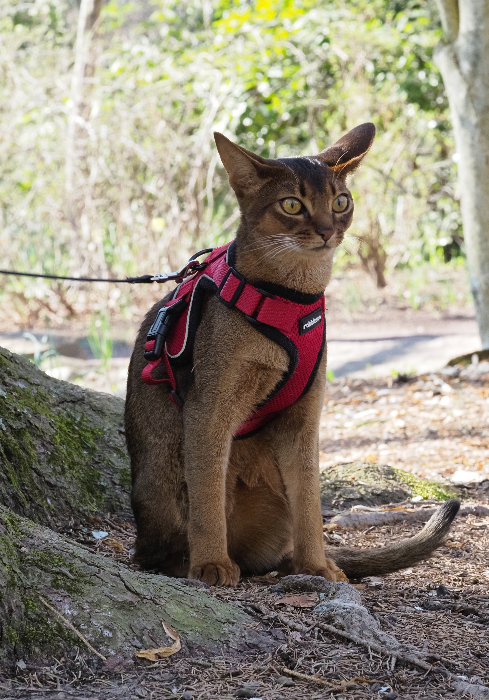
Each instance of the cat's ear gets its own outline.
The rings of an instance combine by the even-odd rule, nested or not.
[[[228,174],[230,183],[232,187],[238,196],[242,196],[251,192],[259,188],[267,180],[271,178],[284,167],[273,160],[263,158],[233,143],[222,134],[218,132],[214,132],[214,138],[222,163]]]
[[[371,147],[375,134],[375,126],[371,123],[365,123],[354,128],[335,143],[320,153],[318,157],[330,167],[335,173],[337,177],[343,179],[357,168]]]

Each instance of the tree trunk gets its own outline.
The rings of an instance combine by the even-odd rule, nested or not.
[[[489,111],[489,3],[484,0],[437,0],[445,34],[445,42],[437,48],[435,59],[441,71],[450,106],[458,158],[459,183],[461,195],[461,205],[470,281],[483,349],[489,348],[489,121],[488,117]]]
[[[257,629],[257,624],[237,607],[217,600],[204,591],[184,585],[175,579],[135,571],[107,557],[99,555],[43,526],[56,528],[84,521],[89,513],[100,511],[124,512],[129,509],[130,470],[123,429],[123,400],[87,390],[49,377],[26,360],[0,348],[0,537],[0,666],[5,668],[21,658],[39,660],[81,654],[95,663],[102,663],[66,622],[71,623],[102,656],[131,661],[138,650],[172,645],[161,624],[164,620],[182,636],[183,653],[219,653],[227,648],[268,651],[275,642],[274,637]],[[65,622],[40,599],[65,616]]]
[[[130,467],[125,442],[123,423],[124,401],[119,398],[86,390],[71,384],[51,378],[38,369],[30,362],[0,347],[0,502],[18,514],[54,528],[85,519],[88,513],[102,510],[116,512],[129,510]]]
[[[0,506],[0,668],[6,669],[19,659],[41,661],[56,657],[74,658],[78,653],[96,664],[104,663],[69,626],[67,620],[99,654],[113,661],[132,662],[136,652],[144,649],[171,646],[172,642],[166,635],[162,625],[164,620],[180,634],[183,649],[180,654],[212,653],[219,654],[227,650],[242,651],[268,651],[278,643],[272,635],[257,629],[257,622],[237,607],[211,597],[209,593],[183,585],[178,580],[134,571],[111,559],[92,553],[82,546],[70,542],[51,530],[31,522]],[[61,612],[64,622],[51,608]]]

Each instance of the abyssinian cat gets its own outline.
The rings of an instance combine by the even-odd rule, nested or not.
[[[261,574],[270,571],[319,575],[333,581],[388,572],[407,567],[429,556],[441,541],[459,508],[458,501],[448,501],[417,536],[379,549],[356,550],[331,547],[325,554],[320,503],[318,455],[319,422],[325,389],[326,352],[321,343],[302,389],[290,404],[258,421],[259,430],[239,432],[290,379],[292,358],[308,352],[306,344],[298,351],[300,336],[324,322],[321,302],[331,274],[334,253],[352,222],[353,202],[345,178],[360,165],[376,134],[373,124],[362,124],[316,156],[266,159],[237,146],[219,133],[214,134],[217,147],[240,207],[241,219],[235,240],[226,253],[225,269],[232,268],[231,290],[225,299],[227,276],[218,288],[204,269],[200,294],[183,333],[185,343],[193,322],[193,344],[184,362],[173,361],[160,376],[174,372],[177,393],[163,382],[149,387],[141,378],[147,364],[144,355],[147,334],[162,308],[176,300],[174,292],[153,307],[147,315],[140,330],[130,364],[126,410],[126,433],[133,474],[132,503],[137,523],[136,561],[142,567],[173,576],[199,579],[211,585],[236,585],[241,574]],[[280,314],[316,305],[319,310],[298,319],[301,327],[273,334],[259,319],[270,298],[276,306],[269,323],[280,326]],[[245,307],[236,301],[246,291]],[[252,297],[257,303],[251,312]]]

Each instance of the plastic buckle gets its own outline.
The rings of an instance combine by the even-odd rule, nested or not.
[[[156,318],[148,332],[147,341],[154,341],[154,346],[152,350],[144,352],[144,358],[149,361],[160,359],[163,353],[164,343],[177,314],[181,312],[187,304],[183,297],[171,305],[160,308]]]
[[[243,276],[239,273],[233,268],[229,268],[229,269],[222,280],[216,293],[218,298],[225,306],[229,308],[233,307],[239,298],[244,287],[246,282]],[[239,281],[238,286],[233,295],[231,299],[228,301],[222,297],[221,292],[223,289],[230,276],[231,275]]]

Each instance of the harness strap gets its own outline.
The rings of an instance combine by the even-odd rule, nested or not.
[[[183,402],[176,390],[176,382],[166,350],[165,348],[161,357],[148,363],[144,368],[142,374],[142,378],[145,383],[149,385],[156,385],[160,383],[168,382],[170,386],[170,398],[176,407],[181,409],[183,405]],[[164,365],[167,376],[163,378],[157,379],[152,376],[153,371],[160,363],[163,360]],[[156,342],[153,340],[145,342],[145,351],[152,351]]]
[[[217,296],[228,308],[235,307],[247,315],[258,321],[275,327],[285,333],[290,332],[297,319],[296,304],[285,299],[275,297],[256,288],[247,282],[236,270],[225,263],[215,273],[216,282],[218,282],[218,275],[222,277],[217,292]],[[227,268],[226,273],[222,273]]]

